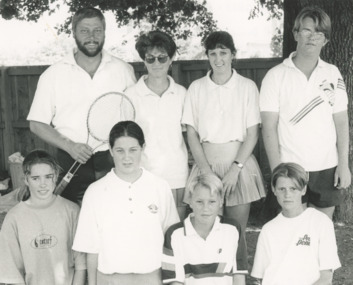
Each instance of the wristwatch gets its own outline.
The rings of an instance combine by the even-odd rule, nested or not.
[[[242,163],[235,160],[234,162],[241,170],[244,166]]]

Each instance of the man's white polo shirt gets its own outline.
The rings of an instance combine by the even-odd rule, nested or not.
[[[164,233],[169,226],[179,221],[178,215],[170,188],[167,182],[143,169],[142,176],[133,183],[129,183],[119,178],[113,170],[104,177],[90,185],[86,192],[84,197],[73,247],[75,251],[98,254],[98,270],[103,274],[124,273],[149,273],[161,267],[161,263]]]
[[[68,54],[63,60],[49,67],[40,77],[35,95],[27,120],[41,122],[53,126],[58,132],[75,142],[86,143],[88,133],[86,123],[87,114],[90,106],[96,98],[108,92],[114,91],[121,92],[136,82],[133,67],[118,58],[112,56],[103,50],[102,55],[102,60],[93,78],[76,63],[73,53]],[[96,149],[96,151],[108,149],[108,144]],[[91,147],[95,147],[94,143]]]

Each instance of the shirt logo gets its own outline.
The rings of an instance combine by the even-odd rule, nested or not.
[[[31,244],[32,248],[37,249],[45,249],[53,247],[57,244],[57,239],[55,236],[48,234],[41,234],[32,240]]]
[[[150,211],[150,212],[154,214],[158,212],[158,207],[154,204],[152,204],[148,206],[148,208]]]
[[[302,245],[305,246],[310,246],[310,237],[306,234],[307,235],[303,235],[305,236],[301,238],[300,237],[297,243],[296,242],[296,246]]]
[[[325,102],[327,102],[330,106],[334,106],[335,96],[334,84],[324,80],[319,86],[320,92],[321,90],[320,95],[311,100],[308,104],[303,107],[295,116],[291,118],[290,122],[294,125],[298,123],[314,109],[321,104]]]

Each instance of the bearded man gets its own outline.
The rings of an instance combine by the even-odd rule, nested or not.
[[[94,149],[87,144],[88,131],[86,125],[86,120],[89,108],[96,98],[108,92],[122,92],[136,82],[134,71],[131,65],[109,54],[103,49],[106,24],[104,16],[100,10],[88,6],[77,11],[72,20],[72,31],[77,47],[61,61],[51,66],[41,75],[28,117],[31,131],[43,140],[58,149],[57,158],[65,174],[76,160],[83,165],[79,169],[62,194],[62,196],[72,201],[81,203],[86,188],[90,184],[110,171],[113,165],[108,149],[108,144]]]

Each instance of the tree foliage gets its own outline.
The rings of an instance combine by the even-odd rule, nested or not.
[[[264,15],[263,11],[269,11],[270,13],[268,20],[272,18],[279,19],[281,19],[283,15],[283,0],[259,0],[255,2],[255,5],[251,11],[250,14],[249,18],[251,19],[256,17],[260,15],[262,16]]]
[[[198,36],[204,37],[217,28],[217,24],[213,17],[212,13],[207,10],[206,5],[206,0],[201,3],[197,0],[73,0],[69,1],[61,0],[1,0],[0,5],[0,14],[5,19],[15,18],[27,21],[36,21],[46,12],[53,13],[60,10],[63,4],[69,6],[69,10],[72,14],[80,8],[90,6],[96,7],[103,11],[111,11],[114,13],[118,27],[125,25],[132,21],[135,28],[146,22],[150,24],[152,29],[157,29],[162,30],[173,35],[177,38],[181,38],[185,39],[194,34]],[[60,31],[70,32],[71,16],[60,26]]]

